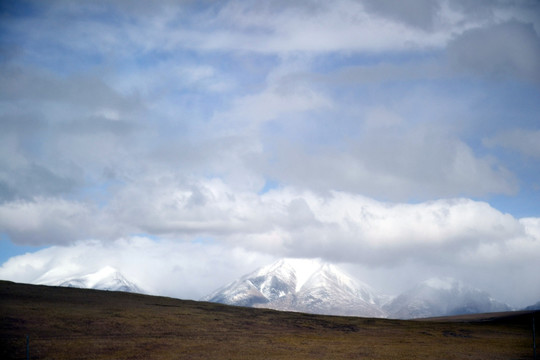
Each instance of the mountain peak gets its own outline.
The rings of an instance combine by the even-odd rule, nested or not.
[[[376,317],[411,318],[453,315],[471,313],[502,311],[510,310],[509,306],[491,298],[488,293],[470,286],[450,277],[430,278],[420,283],[396,297],[384,296],[375,291],[369,286],[353,278],[337,266],[318,259],[306,259],[284,258],[250,273],[207,296],[202,300],[242,306],[271,308],[277,310],[296,311],[321,314]]]
[[[256,271],[257,276],[266,276],[269,274],[275,275],[284,278],[289,279],[294,282],[296,292],[300,291],[303,285],[318,271],[326,264],[319,259],[284,258],[277,261]]]
[[[285,258],[263,267],[216,291],[203,299],[204,300],[235,305],[264,307],[282,310],[297,311],[338,315],[347,315],[384,317],[384,312],[375,304],[379,301],[378,297],[369,286],[356,281],[336,266],[324,262],[320,259],[303,259]]]
[[[123,280],[124,278],[122,274],[115,268],[108,265],[104,267],[93,273],[88,274],[81,277],[86,280],[88,287],[93,288],[101,282],[105,281],[109,279],[119,279]]]
[[[40,277],[36,282],[40,284],[58,286],[97,289],[104,290],[131,292],[138,293],[143,292],[138,286],[124,277],[119,270],[111,266],[107,265],[94,272],[87,274],[66,276],[65,272],[60,269],[54,269]]]

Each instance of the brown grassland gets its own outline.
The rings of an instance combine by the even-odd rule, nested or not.
[[[347,317],[325,316],[228,306],[218,304],[125,293],[30,285],[0,281],[0,359],[26,359],[26,335],[29,335],[29,354],[32,359],[361,359],[532,359],[532,317],[536,315],[536,324],[540,324],[538,312],[521,312],[409,321]]]

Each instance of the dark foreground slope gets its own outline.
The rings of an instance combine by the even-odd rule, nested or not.
[[[409,321],[323,316],[239,307],[125,293],[28,285],[0,281],[0,359],[25,359],[26,337],[29,334],[30,359],[284,359],[532,359],[532,316],[536,316],[539,325],[538,312],[485,316],[472,319],[441,319],[425,321]]]

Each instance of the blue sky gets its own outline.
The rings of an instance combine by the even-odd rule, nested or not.
[[[514,304],[526,305],[540,300],[540,285],[536,278],[540,239],[540,6],[537,1],[406,1],[342,0],[334,2],[178,1],[93,1],[84,2],[54,1],[3,1],[0,10],[0,234],[0,278],[34,283],[51,271],[67,274],[90,272],[103,265],[117,266],[157,293],[196,298],[267,261],[281,257],[317,257],[350,266],[361,277],[373,277],[387,292],[398,291],[401,284],[423,280],[425,273],[467,280]],[[183,291],[162,280],[172,274],[193,286]],[[137,271],[141,264],[160,269],[153,277]],[[93,251],[92,261],[81,261],[81,251]],[[176,253],[174,258],[158,259],[168,253]],[[389,275],[401,272],[405,278]]]

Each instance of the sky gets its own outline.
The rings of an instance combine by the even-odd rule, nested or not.
[[[385,293],[396,294],[429,277],[453,277],[489,292],[494,297],[518,308],[540,301],[540,2],[533,0],[454,0],[222,1],[48,1],[0,1],[0,279],[31,283],[94,272],[109,264],[150,293],[196,300],[240,276],[282,257],[318,258],[344,266],[352,275]]]

